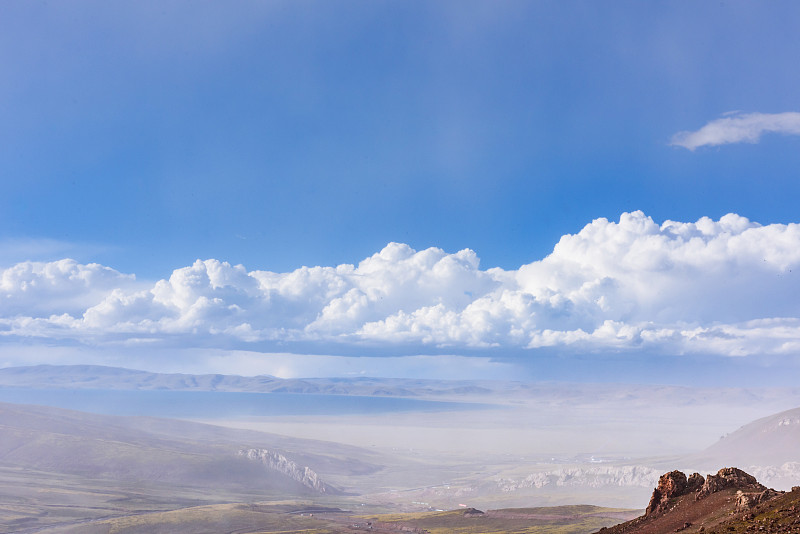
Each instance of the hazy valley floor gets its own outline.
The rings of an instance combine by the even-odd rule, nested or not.
[[[132,402],[124,408],[136,412],[137,390],[151,402],[153,386],[180,396],[182,391],[201,391],[209,402],[240,390],[281,400],[288,414],[221,413],[199,418],[195,412],[183,414],[183,420],[96,414],[0,403],[0,532],[159,532],[177,523],[202,524],[210,514],[230,523],[212,532],[270,532],[284,521],[286,531],[335,532],[344,517],[393,513],[429,513],[473,507],[488,510],[588,503],[615,508],[643,509],[661,473],[673,469],[714,471],[755,457],[760,481],[782,489],[797,483],[800,472],[797,444],[800,413],[780,411],[800,404],[800,389],[689,388],[668,386],[369,380],[290,380],[145,374],[134,379],[126,371],[94,369],[69,374],[57,369],[0,374],[0,385],[11,391],[16,382],[29,389],[101,392],[116,385]],[[346,510],[349,514],[312,517],[287,513],[320,506]],[[576,532],[591,532],[597,521],[581,517]],[[347,414],[329,409],[346,396]],[[414,400],[410,404],[391,402],[393,398]]]

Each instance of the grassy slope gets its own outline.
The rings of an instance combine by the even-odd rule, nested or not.
[[[0,403],[0,534],[52,525],[147,512],[173,510],[199,505],[310,496],[310,490],[285,476],[235,456],[240,448],[253,447],[275,449],[287,444],[302,450],[296,455],[286,452],[302,465],[310,465],[321,471],[343,477],[372,471],[379,467],[353,457],[362,452],[353,447],[305,440],[290,439],[255,432],[239,431],[179,421],[103,416],[50,408],[6,404]],[[363,456],[374,459],[375,454],[365,450]]]
[[[586,506],[569,506],[491,510],[482,515],[463,510],[409,514],[386,514],[367,516],[354,516],[338,513],[291,514],[309,504],[300,502],[266,505],[233,504],[187,508],[180,510],[99,521],[67,528],[47,530],[48,534],[118,534],[171,533],[216,534],[231,533],[270,534],[285,533],[330,534],[360,531],[351,527],[356,524],[366,531],[366,524],[370,521],[374,533],[391,533],[414,528],[427,530],[431,534],[505,533],[528,534],[581,534],[593,532],[605,527],[602,533],[650,534],[671,533],[679,529],[687,534],[697,532],[703,525],[705,534],[788,533],[800,531],[800,491],[788,493],[753,509],[751,513],[732,513],[736,490],[727,490],[709,496],[698,504],[692,494],[675,500],[673,511],[651,521],[636,520],[617,525],[622,518],[630,517],[633,511]],[[680,527],[688,520],[694,524],[685,530]]]
[[[98,520],[82,524],[48,529],[42,532],[48,534],[170,534],[182,533],[203,534],[274,534],[283,533],[330,534],[359,531],[351,527],[356,524],[366,529],[367,520],[372,523],[371,531],[375,533],[399,532],[405,527],[424,528],[432,534],[487,533],[584,534],[620,520],[613,518],[620,510],[592,507],[562,507],[500,510],[491,511],[480,517],[466,517],[463,510],[414,514],[389,514],[366,517],[309,508],[309,503],[297,502],[267,504],[229,504],[195,507],[171,511],[135,515],[119,518]]]
[[[303,532],[307,534],[334,534],[342,531],[340,524],[306,514],[290,514],[278,507],[251,505],[238,503],[203,506],[165,512],[143,514],[104,520],[67,527],[49,529],[42,532],[49,534],[174,534],[181,533],[204,534],[240,533],[276,533]]]
[[[386,524],[393,524],[424,529],[433,534],[490,533],[571,534],[587,533],[616,524],[622,519],[631,517],[633,511],[580,505],[568,506],[491,510],[481,515],[462,510],[413,514],[388,514],[359,518],[360,522],[370,521],[379,526]]]

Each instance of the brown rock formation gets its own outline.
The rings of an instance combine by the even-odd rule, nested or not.
[[[715,475],[708,475],[705,479],[696,473],[687,478],[683,473],[675,471],[662,475],[651,499],[645,515],[600,531],[595,534],[673,534],[677,532],[712,534],[797,534],[800,530],[800,486],[796,486],[790,493],[771,490],[758,483],[754,477],[736,468],[723,468]]]
[[[737,468],[723,468],[715,475],[709,474],[705,479],[698,473],[693,473],[688,479],[684,473],[679,471],[672,471],[661,476],[648,505],[645,515],[659,514],[666,511],[672,499],[691,493],[696,492],[695,500],[700,500],[713,493],[730,488],[742,490],[743,497],[742,506],[750,508],[746,503],[752,501],[757,503],[768,497],[757,497],[762,493],[766,493],[767,488],[757,482],[756,478]]]
[[[474,508],[468,508],[464,511],[463,515],[466,517],[480,517],[485,515],[486,514],[482,511]]]
[[[765,489],[764,491],[755,493],[746,493],[740,490],[737,492],[736,511],[738,512],[747,511],[759,504],[780,495],[780,493],[772,489]]]
[[[662,512],[666,509],[670,499],[686,494],[687,482],[687,476],[682,472],[677,470],[665,474],[660,477],[658,484],[653,493],[650,502],[647,507],[645,515],[649,515]]]
[[[698,473],[695,472],[687,478],[687,485],[686,492],[688,493],[697,491],[701,489],[705,482],[704,477]]]
[[[697,498],[698,500],[723,489],[732,488],[744,490],[750,490],[750,492],[761,492],[768,489],[762,485],[751,475],[737,468],[721,468],[715,476],[710,474],[706,477],[705,482],[698,492]]]

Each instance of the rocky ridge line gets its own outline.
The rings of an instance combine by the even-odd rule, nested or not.
[[[658,485],[654,490],[645,514],[634,519],[600,530],[595,534],[672,534],[678,532],[685,534],[796,534],[800,529],[800,486],[793,486],[791,492],[779,491],[765,487],[749,474],[737,468],[728,467],[703,477],[696,472],[688,477],[681,471],[673,471],[660,476]]]
[[[688,477],[681,471],[672,471],[661,476],[657,486],[654,490],[644,516],[658,515],[666,512],[669,508],[670,502],[675,498],[695,492],[695,500],[700,500],[712,494],[725,489],[737,489],[737,511],[745,510],[782,493],[767,488],[758,482],[755,477],[737,468],[729,467],[720,470],[716,475],[710,474],[704,478],[697,472]]]

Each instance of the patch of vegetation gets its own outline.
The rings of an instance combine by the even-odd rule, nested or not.
[[[74,532],[113,534],[165,534],[177,532],[215,533],[224,532],[243,532],[263,534],[285,532],[303,532],[309,534],[335,534],[342,531],[338,524],[307,514],[292,514],[281,512],[261,511],[258,507],[244,504],[228,504],[189,508],[166,512],[142,514],[94,522],[90,526],[84,525]]]
[[[494,510],[484,514],[471,510],[458,510],[443,512],[384,514],[360,518],[361,521],[370,521],[377,527],[388,524],[423,529],[431,534],[509,533],[524,534],[585,534],[619,523],[619,519],[602,515],[622,511],[617,509],[610,509],[592,506],[577,505],[539,508],[522,508]]]

